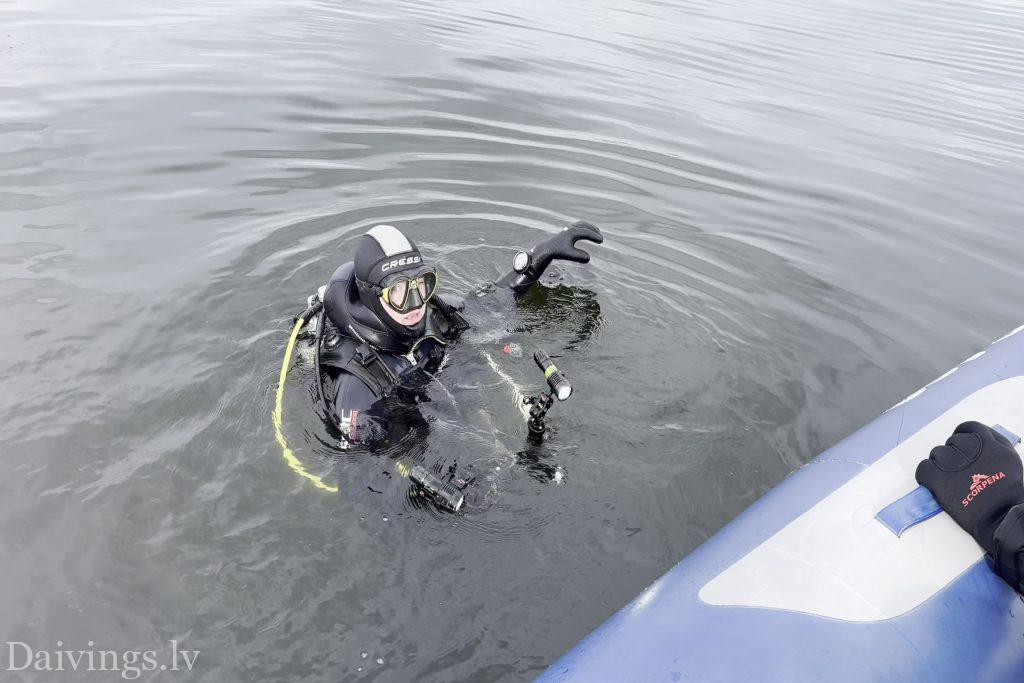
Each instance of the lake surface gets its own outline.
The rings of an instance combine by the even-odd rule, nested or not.
[[[537,2],[181,1],[165,2],[0,1],[0,367],[0,455],[6,474],[0,484],[0,636],[41,649],[167,650],[170,639],[200,653],[191,680],[528,680],[786,475],[914,390],[1024,321],[1024,9],[1010,1]],[[492,296],[424,407],[431,431],[415,455],[425,462],[471,464],[478,476],[464,514],[446,514],[414,497],[387,459],[339,454],[315,412],[308,357],[300,351],[286,388],[284,430],[299,459],[340,489],[330,494],[294,473],[281,456],[269,415],[291,319],[373,224],[396,224],[442,265],[444,291],[466,296],[506,271],[512,254],[576,219],[593,220],[607,237],[587,266],[565,265],[524,303]],[[547,444],[527,450],[513,404],[485,356],[530,392],[543,385],[528,355],[538,346],[557,356],[577,391],[552,410]],[[524,347],[522,359],[500,353],[508,341]]]

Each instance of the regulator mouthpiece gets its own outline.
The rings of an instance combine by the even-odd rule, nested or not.
[[[409,479],[426,491],[439,504],[457,513],[464,503],[465,499],[463,494],[453,482],[443,482],[441,478],[421,466],[417,465],[409,470]]]
[[[534,359],[536,363],[544,373],[547,382],[553,393],[559,401],[567,400],[570,396],[573,390],[571,385],[565,377],[557,368],[546,353],[542,350],[537,350],[534,355]]]

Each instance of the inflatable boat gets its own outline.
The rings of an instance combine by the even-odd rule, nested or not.
[[[916,466],[962,422],[974,419],[997,428],[1019,445],[1024,425],[1024,325],[901,402],[794,473],[634,599],[542,674],[541,681],[1024,681],[1024,601],[994,573],[981,548],[946,515],[914,477]]]

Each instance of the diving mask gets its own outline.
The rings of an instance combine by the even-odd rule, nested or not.
[[[373,286],[373,291],[377,296],[381,296],[391,308],[400,313],[405,313],[423,306],[433,295],[437,286],[437,274],[435,269],[429,267],[411,276],[405,275],[397,276],[389,281],[385,281],[383,287]]]

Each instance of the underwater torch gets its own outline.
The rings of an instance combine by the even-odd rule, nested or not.
[[[559,371],[546,352],[539,350],[534,353],[534,360],[544,374],[548,384],[554,394],[559,401],[563,401],[568,399],[573,391],[572,387],[563,374]]]

